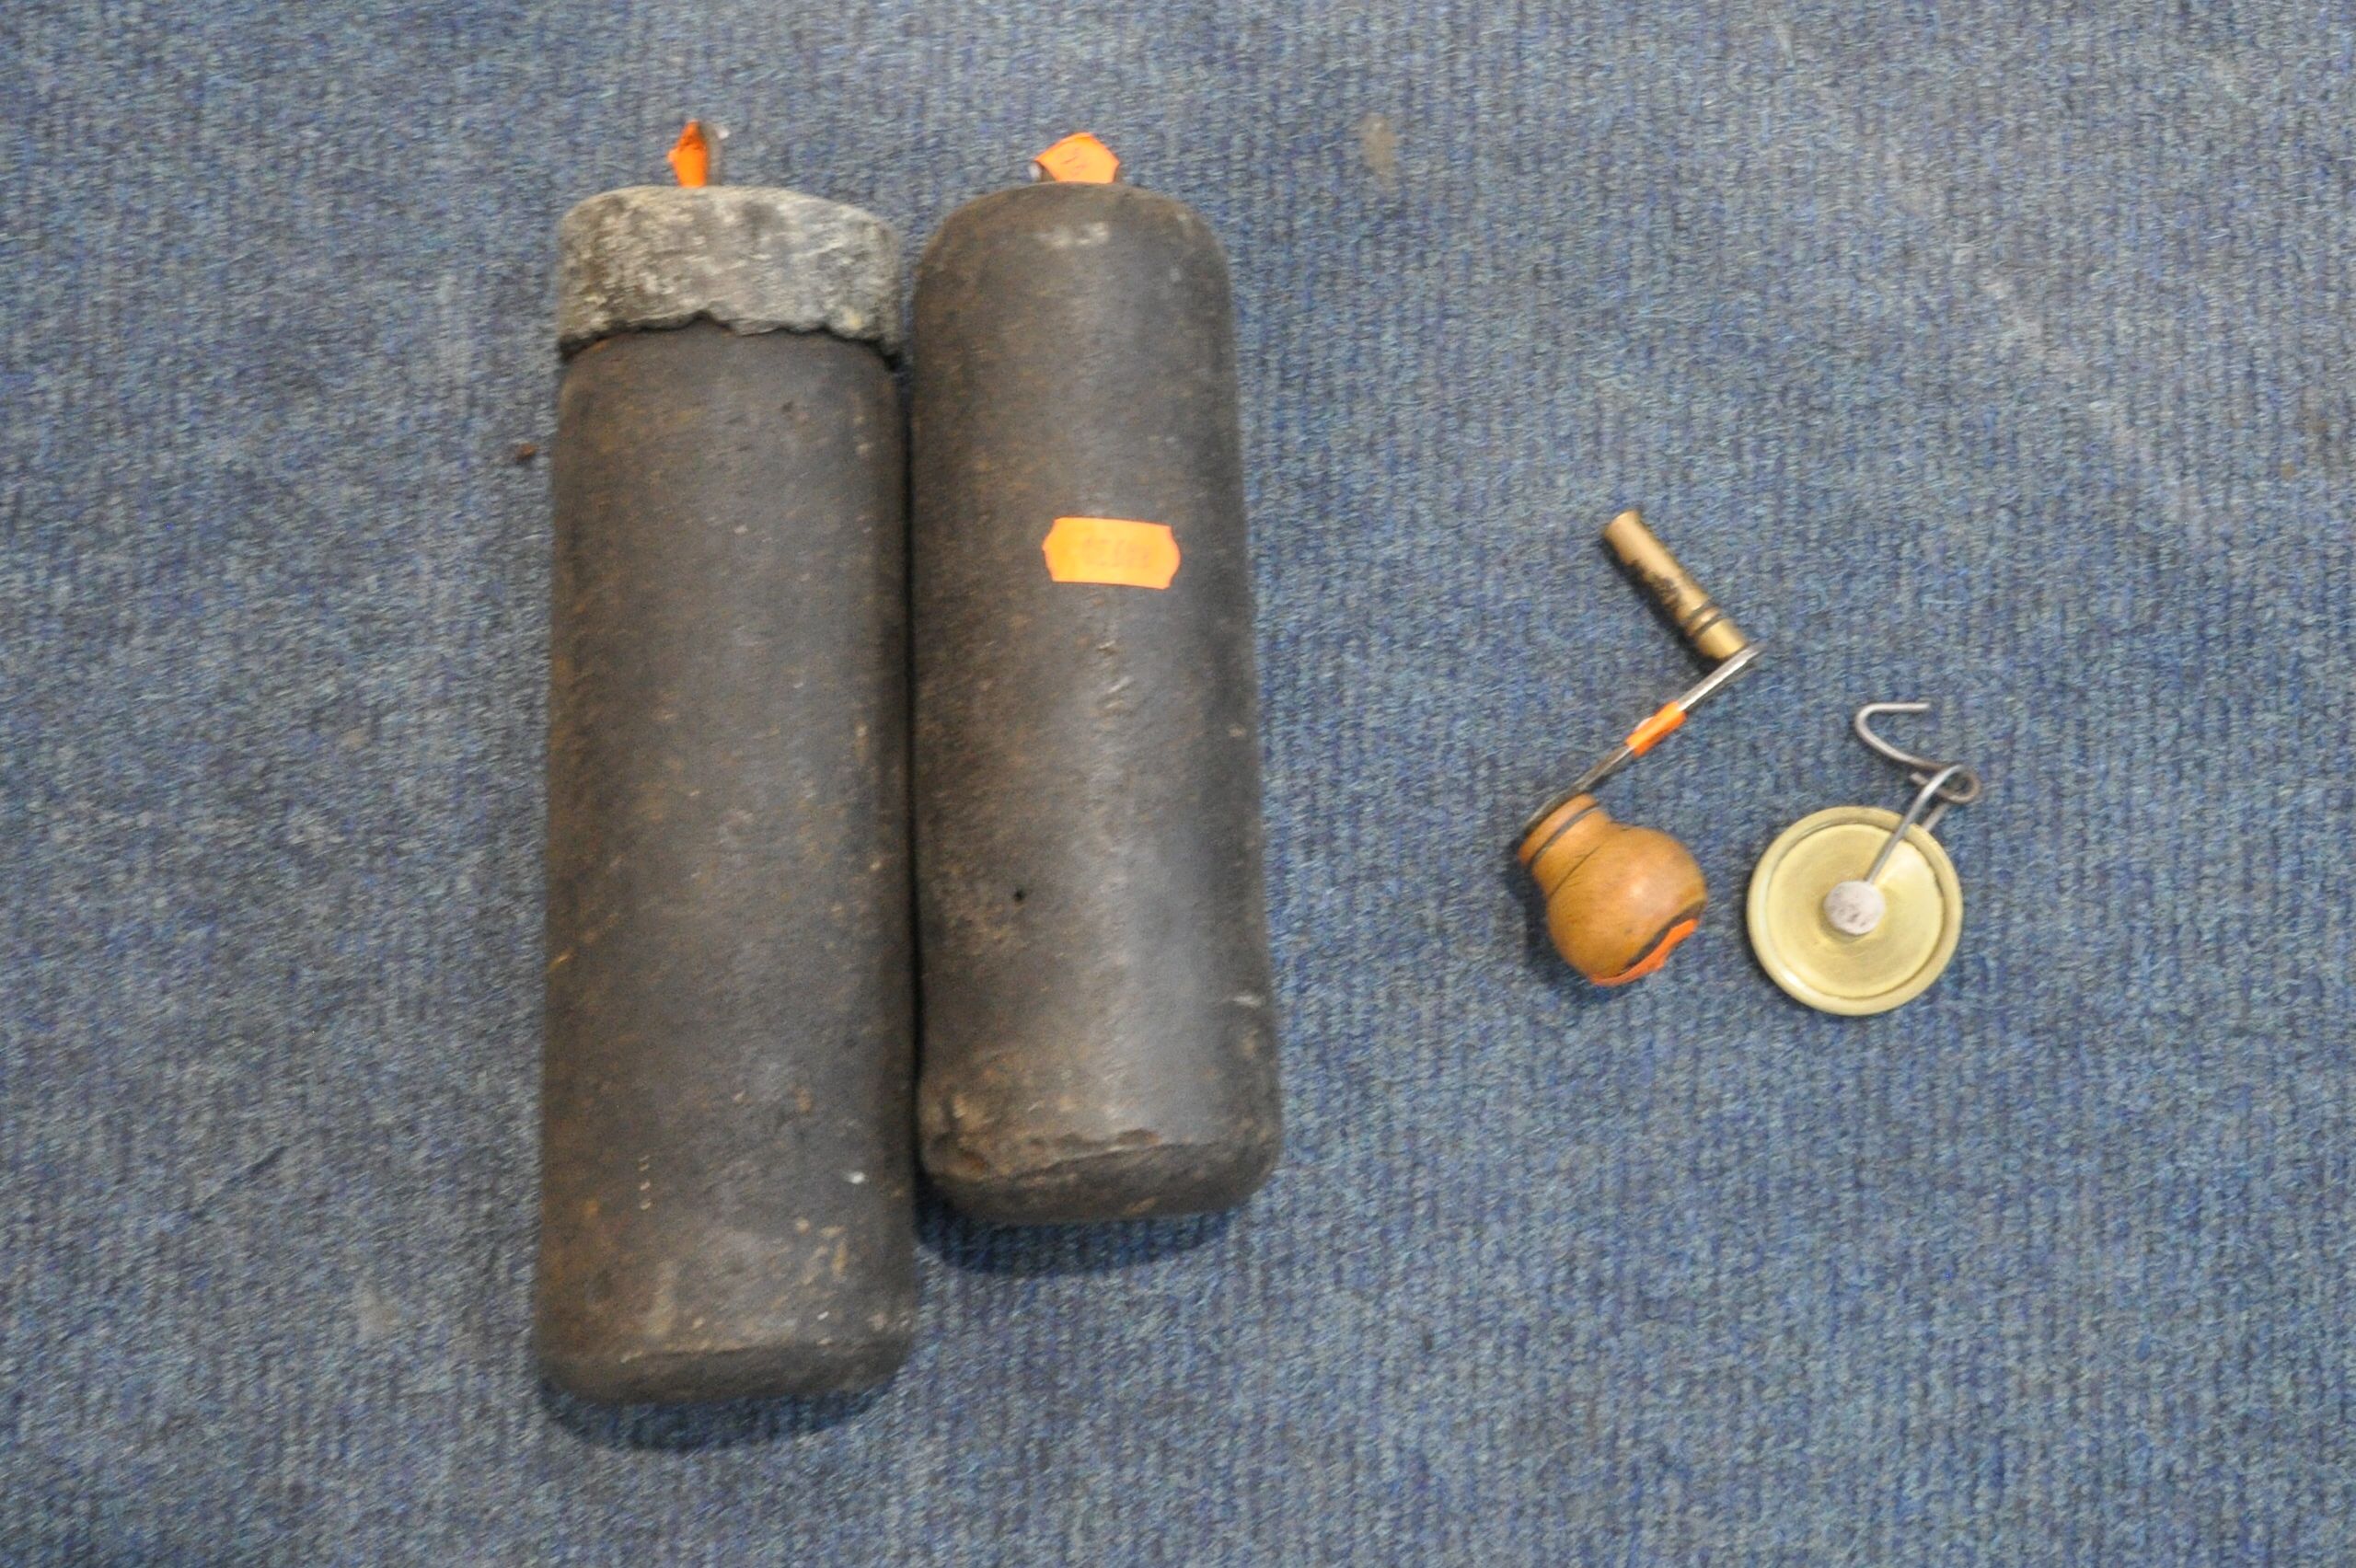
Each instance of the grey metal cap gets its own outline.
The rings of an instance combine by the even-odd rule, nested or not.
[[[560,223],[559,346],[567,355],[613,332],[676,327],[707,317],[740,332],[821,331],[895,351],[901,336],[900,241],[891,225],[861,209],[779,188],[640,186],[602,192],[574,206]]]

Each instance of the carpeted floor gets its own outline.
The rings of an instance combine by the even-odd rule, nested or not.
[[[1280,4],[791,6],[745,1],[17,5],[0,17],[0,1557],[14,1562],[2344,1563],[2356,1555],[2354,793],[2356,19],[2345,6]],[[553,225],[583,194],[651,178],[687,111],[731,125],[731,175],[857,201],[923,236],[1057,134],[1085,125],[1216,223],[1235,264],[1260,605],[1271,886],[1291,1129],[1279,1175],[1232,1221],[1021,1235],[925,1216],[923,1343],[896,1382],[864,1400],[614,1417],[542,1392],[525,1348],[534,1216],[548,519],[546,467],[513,455],[551,432]],[[1524,811],[1692,667],[1594,548],[1594,529],[1636,502],[1771,651],[1762,671],[1614,788],[1614,810],[1687,837],[1715,889],[1708,926],[1661,977],[1605,998],[1567,978],[1535,941],[1507,846]],[[1922,696],[1941,706],[1905,734],[1984,765],[1990,793],[1943,825],[1970,905],[1961,952],[1934,992],[1877,1022],[1803,1011],[1761,976],[1738,919],[1750,864],[1793,818],[1906,788],[1844,732],[1855,703]]]

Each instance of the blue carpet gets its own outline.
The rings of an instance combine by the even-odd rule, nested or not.
[[[2343,6],[1363,3],[791,6],[748,1],[17,4],[1,19],[0,1030],[0,1558],[13,1562],[2344,1563],[2356,1555],[2355,874],[2356,383],[2356,23]],[[525,1346],[534,1212],[547,570],[549,440],[554,223],[583,194],[650,178],[687,111],[732,125],[731,175],[853,200],[923,236],[1057,133],[1085,125],[1215,222],[1234,260],[1260,604],[1273,903],[1291,1140],[1273,1185],[1232,1221],[1022,1235],[925,1216],[922,1345],[895,1383],[866,1399],[613,1416],[542,1393]],[[1686,836],[1715,889],[1708,926],[1659,979],[1600,998],[1535,944],[1507,845],[1523,812],[1692,667],[1594,547],[1594,529],[1636,502],[1771,651],[1760,673],[1613,788],[1614,810]],[[1923,696],[1941,709],[1902,733],[1983,764],[1991,791],[1944,826],[1971,910],[1959,956],[1934,992],[1877,1022],[1825,1019],[1784,1000],[1751,963],[1738,916],[1751,862],[1799,814],[1904,791],[1843,730],[1856,702]]]

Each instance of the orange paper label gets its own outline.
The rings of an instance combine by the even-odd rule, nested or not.
[[[1166,525],[1115,518],[1068,516],[1056,519],[1042,546],[1050,578],[1057,582],[1084,582],[1163,590],[1169,587],[1180,565],[1180,552],[1172,529]]]
[[[1046,179],[1058,182],[1109,183],[1116,178],[1120,159],[1098,137],[1084,132],[1068,135],[1038,155],[1034,161]]]
[[[689,120],[667,156],[679,185],[686,188],[703,188],[709,183],[710,146],[700,121]]]

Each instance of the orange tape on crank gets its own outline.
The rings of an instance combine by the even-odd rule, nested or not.
[[[1671,703],[1646,719],[1631,732],[1624,743],[1634,755],[1643,755],[1662,739],[1682,725],[1686,718],[1686,710]]]

